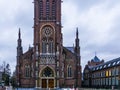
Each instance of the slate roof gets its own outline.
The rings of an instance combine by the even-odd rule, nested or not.
[[[114,59],[106,62],[102,64],[96,66],[92,68],[93,71],[102,69],[112,67],[119,65],[120,65],[120,57],[115,59]]]
[[[92,60],[95,62],[100,62],[100,60],[96,55]]]
[[[66,48],[73,53],[74,53],[74,47],[64,47]]]

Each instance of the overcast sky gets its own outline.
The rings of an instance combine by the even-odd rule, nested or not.
[[[103,59],[106,61],[116,58],[120,56],[120,5],[120,0],[63,0],[62,7],[62,23],[63,29],[62,27],[64,47],[65,46],[73,46],[74,41],[75,37],[76,27],[80,28],[79,29],[79,33],[81,52],[81,60],[82,68],[84,68],[84,65],[95,56],[95,52],[97,52],[97,56],[101,59]],[[33,42],[33,27],[33,0],[9,0],[11,1],[5,0],[0,0],[0,63],[1,65],[3,61],[5,61],[11,65],[12,71],[15,69],[16,61],[16,51],[18,34],[18,30],[19,26],[21,28],[22,38],[22,44],[24,51],[24,52],[28,50],[29,44],[32,46]]]

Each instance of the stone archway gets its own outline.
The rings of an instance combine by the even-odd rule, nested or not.
[[[54,88],[55,86],[55,74],[53,70],[49,67],[48,66],[46,67],[41,71],[40,76],[40,84],[41,88]]]

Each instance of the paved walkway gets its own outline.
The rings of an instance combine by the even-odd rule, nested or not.
[[[7,87],[1,87],[0,85],[0,90],[13,90],[11,86],[10,87],[6,86]]]
[[[0,90],[5,90],[5,87],[0,86]]]
[[[16,89],[12,89],[12,87],[2,87],[4,88],[0,87],[0,90],[113,90],[111,89],[100,89],[88,88],[81,88],[77,89],[79,88],[75,89],[69,88],[57,89],[40,89],[30,88],[32,89],[28,88],[30,89],[26,88],[22,88]],[[117,89],[112,89],[115,90],[119,90]]]

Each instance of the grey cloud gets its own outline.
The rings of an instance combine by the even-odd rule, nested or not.
[[[16,14],[15,17],[14,25],[16,25],[18,26],[21,27],[21,28],[24,27],[25,28],[25,27],[30,27],[32,29],[32,26],[33,26],[33,12],[29,11],[26,12],[25,11],[23,12],[22,11]],[[22,12],[22,13],[21,12]]]

